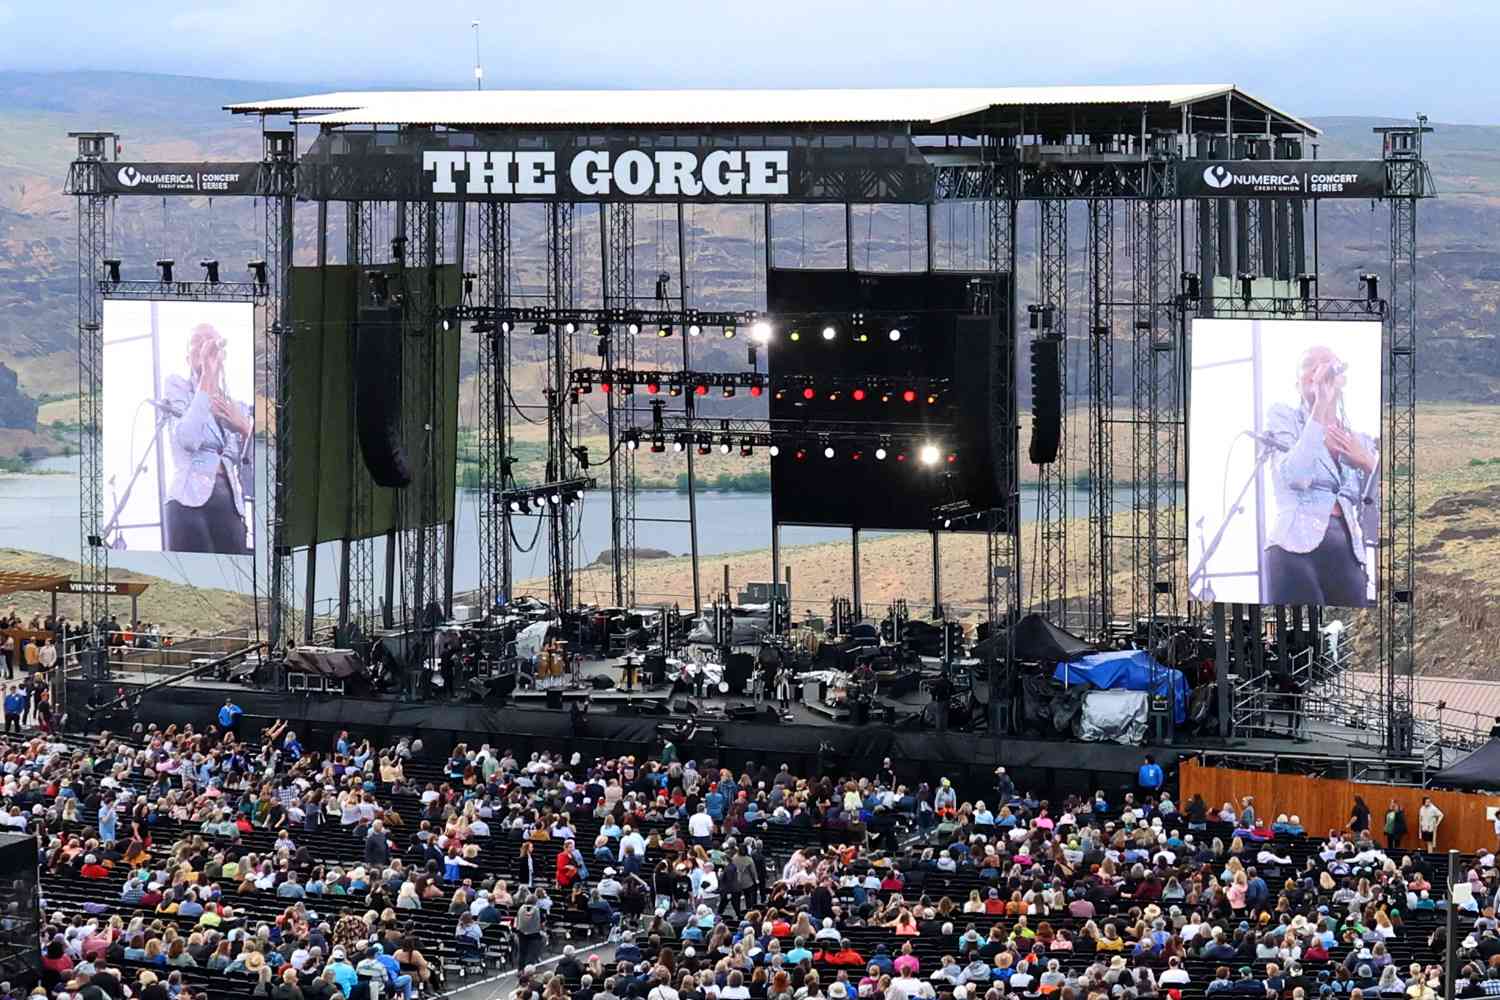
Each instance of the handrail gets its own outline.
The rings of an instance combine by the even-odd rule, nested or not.
[[[197,666],[143,686],[100,706],[89,707],[90,717],[121,707],[133,698],[137,698],[149,692],[173,685],[216,669],[227,663],[243,658],[266,647],[264,642],[258,642],[221,656],[210,662]]]

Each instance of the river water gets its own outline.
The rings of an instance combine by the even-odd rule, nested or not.
[[[23,549],[76,560],[79,555],[79,486],[76,456],[42,459],[33,467],[40,474],[0,475],[0,548]],[[697,495],[700,557],[763,549],[769,547],[771,494],[705,491]],[[110,565],[200,586],[252,592],[252,560],[202,554],[111,551]],[[690,552],[686,493],[650,490],[638,493],[636,546],[683,554]],[[455,570],[455,589],[462,591],[478,585],[478,491],[460,491],[457,500]],[[608,491],[588,493],[582,505],[580,536],[584,564],[611,546]],[[316,588],[317,602],[332,601],[337,595],[337,545],[320,546]],[[782,527],[783,546],[849,539],[847,528]],[[530,552],[516,552],[514,571],[518,581],[547,574],[545,534]],[[539,519],[518,516],[514,523],[518,543],[529,547]],[[1073,489],[1067,499],[1072,516],[1086,516],[1087,492]],[[1025,490],[1021,502],[1023,521],[1030,522],[1035,516],[1034,492]],[[1117,510],[1130,503],[1128,490],[1116,493]],[[299,555],[296,591],[302,593],[302,569]],[[377,542],[376,568],[384,567]],[[865,532],[863,538],[881,537],[882,532]]]

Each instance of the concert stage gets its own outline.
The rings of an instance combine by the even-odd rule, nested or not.
[[[941,732],[928,728],[833,721],[795,702],[787,716],[774,719],[761,707],[758,718],[742,721],[708,717],[730,705],[756,704],[744,698],[690,698],[702,711],[697,715],[628,713],[599,700],[580,718],[567,709],[407,701],[394,696],[371,698],[297,696],[206,679],[194,679],[147,692],[128,712],[93,727],[120,730],[136,723],[210,725],[227,695],[245,710],[246,733],[285,718],[309,748],[326,748],[340,729],[387,746],[403,736],[423,741],[422,757],[442,761],[456,744],[509,746],[521,755],[540,750],[595,756],[659,753],[664,725],[698,730],[695,735],[676,739],[682,759],[716,759],[726,766],[742,766],[748,761],[792,764],[794,769],[816,766],[822,746],[824,760],[843,768],[876,768],[889,756],[905,779],[913,783],[948,776],[963,789],[979,793],[993,783],[994,768],[1003,764],[1021,788],[1030,782],[1054,795],[1131,786],[1142,757],[1149,752],[1165,765],[1205,752],[1242,760],[1258,760],[1265,770],[1295,769],[1298,758],[1349,759],[1352,767],[1374,759],[1352,752],[1349,740],[1331,739],[1183,737],[1171,745],[1128,746],[1075,740],[997,737],[985,732]],[[70,682],[69,700],[81,707],[88,693],[88,682]],[[638,692],[629,696],[637,707],[660,702],[661,694]],[[134,678],[118,675],[111,685],[133,686]]]

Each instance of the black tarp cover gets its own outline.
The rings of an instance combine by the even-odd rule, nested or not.
[[[1069,660],[1094,652],[1093,647],[1076,636],[1055,625],[1039,613],[1029,613],[1018,620],[1014,630],[1014,654],[1017,660],[1035,662],[1055,662]],[[989,655],[989,646],[999,644],[997,637],[983,641],[975,647],[974,655],[981,657]]]
[[[1487,744],[1434,775],[1431,780],[1431,784],[1464,789],[1500,789],[1500,739],[1493,739]]]

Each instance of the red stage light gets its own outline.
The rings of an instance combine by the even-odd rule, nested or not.
[[[913,403],[917,398],[915,390],[907,389],[902,394],[903,401],[907,403]]]
[[[612,390],[612,384],[608,382],[601,382],[600,385],[601,391],[605,393],[610,393]]]
[[[654,395],[659,393],[660,389],[660,383],[652,381],[654,382],[648,382],[646,387],[648,393]]]
[[[794,453],[794,458],[798,461],[803,461],[806,457],[806,451],[802,448],[797,448]]]
[[[695,388],[695,394],[701,396],[707,395],[709,389],[706,384],[698,384]]]
[[[803,389],[802,395],[805,400],[811,400],[815,398],[816,394],[815,390],[811,386]]]
[[[957,458],[956,453],[948,453],[947,460],[950,464],[955,463]]]
[[[750,393],[752,397],[758,397],[762,395],[762,388],[758,385],[752,385],[750,388]]]
[[[903,452],[898,452],[896,456],[896,462],[904,462],[906,459],[906,454]]]
[[[855,388],[851,394],[852,398],[856,401],[863,401],[867,395],[863,388]]]
[[[862,452],[858,451],[853,451],[850,456],[852,461],[859,461],[862,456]]]

